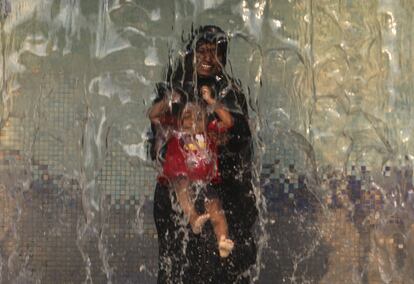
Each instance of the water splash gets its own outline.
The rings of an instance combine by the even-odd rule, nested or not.
[[[155,172],[145,157],[146,110],[151,99],[153,85],[162,78],[163,67],[170,57],[179,57],[181,32],[188,33],[191,25],[214,23],[221,26],[231,36],[229,56],[233,78],[239,78],[250,101],[251,127],[255,132],[255,172],[254,187],[260,214],[256,232],[259,249],[256,271],[250,272],[257,281],[279,277],[280,281],[301,283],[322,281],[339,284],[343,279],[353,282],[410,282],[412,278],[413,230],[411,165],[412,161],[412,53],[412,3],[407,1],[168,1],[141,3],[130,1],[48,1],[0,1],[2,60],[2,92],[0,106],[0,138],[1,184],[0,201],[10,213],[1,229],[1,281],[16,280],[35,283],[53,274],[51,266],[39,268],[41,249],[33,252],[23,245],[30,233],[20,230],[27,217],[27,192],[41,195],[27,185],[9,186],[8,181],[25,181],[37,186],[40,170],[46,164],[53,172],[49,178],[55,181],[76,180],[81,189],[72,191],[70,186],[57,185],[57,202],[70,212],[78,210],[69,206],[65,196],[82,199],[82,216],[78,218],[77,243],[86,272],[79,273],[88,281],[117,281],[134,254],[119,264],[115,260],[122,248],[112,244],[113,230],[112,211],[121,190],[124,200],[138,192],[137,206],[132,217],[133,226],[125,225],[142,239],[146,238],[148,213],[142,195],[151,196]],[[42,233],[58,237],[72,226],[55,224]],[[137,274],[154,277],[154,263],[135,266]],[[17,170],[19,163],[4,164],[20,151],[27,175]],[[308,192],[317,209],[314,213],[297,195]],[[64,224],[72,221],[59,211],[56,222]],[[72,89],[58,80],[70,81],[74,76],[77,86]],[[286,233],[287,229],[302,237],[302,243]],[[47,222],[47,206],[42,204],[43,219]],[[4,179],[5,168],[16,172]],[[80,130],[65,125],[77,121]],[[107,195],[113,196],[114,204],[105,202]],[[303,225],[310,235],[298,228]],[[29,272],[33,267],[39,274]],[[315,268],[312,263],[322,263]]]

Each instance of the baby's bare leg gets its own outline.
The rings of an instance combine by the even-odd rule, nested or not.
[[[218,198],[213,198],[206,201],[205,205],[207,213],[210,215],[210,219],[212,223],[217,240],[220,256],[224,258],[228,256],[231,252],[234,246],[233,241],[228,238],[228,227],[225,215],[220,202]]]
[[[228,239],[228,228],[226,219],[223,210],[222,210],[220,201],[216,198],[211,198],[206,201],[205,204],[206,211],[210,214],[210,218],[214,229],[215,234],[218,241],[223,236]]]
[[[176,180],[173,184],[177,197],[178,202],[182,209],[185,215],[189,218],[189,222],[191,226],[194,233],[198,235],[201,231],[203,226],[210,216],[207,214],[199,215],[196,211],[193,203],[191,200],[189,191],[190,189],[190,183],[189,179],[185,177],[181,177]]]
[[[196,213],[194,207],[194,206],[191,201],[190,198],[188,190],[189,190],[190,182],[187,177],[179,177],[173,183],[179,205],[180,205],[185,215],[189,217],[195,214]]]

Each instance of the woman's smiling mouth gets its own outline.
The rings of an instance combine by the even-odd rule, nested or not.
[[[204,69],[210,69],[214,66],[207,64],[201,63],[201,67]]]

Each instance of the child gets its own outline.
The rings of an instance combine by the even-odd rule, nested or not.
[[[215,111],[217,118],[213,120],[207,125],[206,111],[198,104],[189,102],[183,107],[177,121],[175,128],[167,142],[167,146],[163,168],[163,176],[168,179],[173,189],[175,190],[178,202],[182,209],[184,214],[189,220],[192,230],[195,234],[199,234],[206,221],[211,220],[218,243],[219,255],[224,258],[230,254],[234,246],[233,241],[228,238],[228,231],[227,222],[218,197],[212,185],[220,182],[217,166],[217,151],[216,136],[231,126],[231,121],[230,114],[218,105],[219,110]],[[200,215],[195,209],[191,196],[194,192],[190,189],[198,184],[202,186],[206,194],[206,198],[205,203],[206,213]],[[153,123],[163,124],[161,108],[157,108],[161,111],[152,109],[150,112],[150,118]]]

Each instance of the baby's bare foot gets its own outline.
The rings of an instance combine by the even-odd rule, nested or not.
[[[204,214],[199,216],[191,223],[192,230],[194,234],[200,234],[204,225],[208,220],[210,217],[210,215],[208,214]]]
[[[224,236],[222,236],[218,244],[220,257],[224,258],[228,257],[234,247],[234,242]]]

